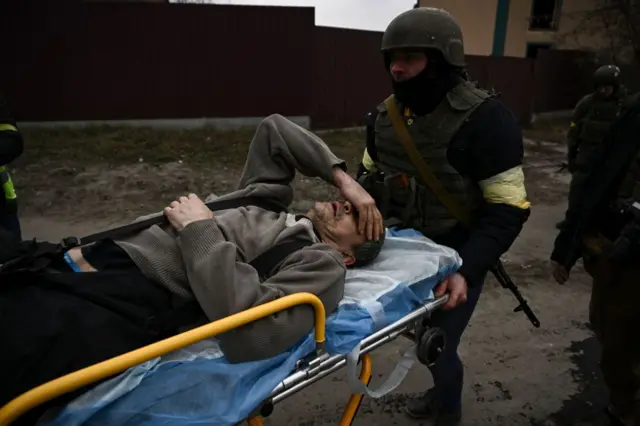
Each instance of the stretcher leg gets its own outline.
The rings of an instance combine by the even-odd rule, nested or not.
[[[342,417],[338,426],[351,426],[359,408],[364,395],[362,394],[352,394],[348,402]],[[372,375],[372,361],[369,354],[365,354],[360,357],[362,365],[360,375],[360,379],[365,385],[369,385]]]
[[[264,424],[263,420],[261,416],[256,416],[247,420],[247,425],[250,426],[264,426]]]

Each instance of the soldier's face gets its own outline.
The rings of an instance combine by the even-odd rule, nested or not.
[[[400,82],[413,78],[426,68],[428,61],[424,51],[400,50],[390,53],[390,72],[394,80]]]
[[[610,85],[606,85],[608,86],[601,86],[597,89],[601,96],[606,97],[608,97],[612,95],[614,91],[614,87]]]

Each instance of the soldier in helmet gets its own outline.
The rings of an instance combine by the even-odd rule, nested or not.
[[[527,199],[522,168],[524,138],[513,113],[493,96],[470,81],[466,72],[462,32],[454,17],[442,9],[419,7],[400,14],[389,25],[382,38],[382,55],[393,84],[393,95],[367,115],[367,145],[357,174],[360,182],[374,197],[387,225],[417,229],[436,242],[456,249],[463,260],[462,267],[436,288],[436,295],[449,294],[449,302],[431,318],[431,325],[439,327],[446,333],[446,348],[434,366],[430,367],[435,386],[405,407],[412,417],[432,420],[439,426],[459,424],[461,417],[461,397],[463,385],[463,366],[457,352],[458,345],[477,303],[488,271],[508,249],[519,234],[530,213],[530,204]],[[453,203],[469,213],[470,221],[464,221],[437,196],[443,192],[431,188],[414,163],[416,155],[411,156],[403,147],[402,139],[396,130],[399,122],[406,128],[420,155]]]
[[[605,135],[611,124],[634,99],[620,82],[620,69],[614,65],[606,65],[597,69],[593,76],[594,91],[581,99],[576,106],[567,136],[568,154],[568,168],[572,176],[568,200],[569,205],[574,204],[578,186],[579,188],[594,161],[594,156],[601,144]],[[555,225],[560,229],[566,223],[564,220]]]
[[[564,284],[569,278],[570,270],[581,257],[585,269],[592,279],[592,290],[589,308],[589,322],[601,347],[600,369],[609,392],[609,403],[606,411],[616,425],[640,426],[640,341],[638,331],[640,327],[640,310],[638,306],[640,295],[640,140],[640,102],[637,98],[611,125],[604,137],[584,182],[577,188],[574,202],[570,204],[566,216],[566,222],[556,238],[551,256],[552,275],[559,284]]]

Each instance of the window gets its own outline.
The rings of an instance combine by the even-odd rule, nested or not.
[[[557,24],[560,0],[532,0],[532,8],[529,27],[530,30],[557,30]]]

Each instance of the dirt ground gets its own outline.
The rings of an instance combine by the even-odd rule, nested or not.
[[[555,225],[563,216],[569,179],[568,172],[557,172],[565,154],[561,142],[565,123],[544,123],[526,132],[526,173],[528,192],[533,205],[531,217],[517,241],[504,257],[506,268],[542,322],[541,328],[535,329],[522,313],[512,313],[517,301],[491,278],[487,281],[477,309],[463,338],[459,353],[465,365],[464,425],[606,425],[601,411],[607,397],[597,367],[598,347],[586,323],[590,284],[580,265],[575,269],[568,284],[560,286],[551,281],[548,271],[548,258],[556,232]],[[89,233],[157,211],[179,195],[193,191],[204,196],[231,190],[241,169],[252,131],[224,132],[209,130],[166,132],[101,127],[85,130],[25,131],[26,151],[13,170],[21,199],[21,215],[25,236],[54,241],[64,236]],[[349,396],[344,369],[277,405],[267,425],[335,425]],[[420,425],[425,423],[409,419],[403,412],[403,403],[432,385],[427,369],[418,365],[395,392],[379,400],[364,399],[355,425]],[[335,152],[347,160],[353,172],[360,156],[365,136],[358,130],[321,134]],[[335,197],[336,191],[316,179],[298,178],[295,208],[303,210],[315,199]],[[400,339],[373,352],[374,386],[392,370],[398,353],[410,343]]]

